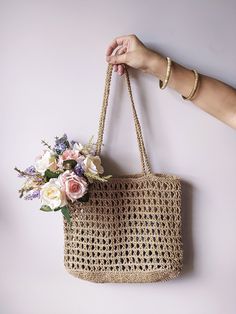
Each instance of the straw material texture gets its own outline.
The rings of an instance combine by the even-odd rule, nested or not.
[[[90,196],[88,202],[81,202],[77,201],[69,204],[70,213],[72,218],[72,226],[70,226],[64,217],[64,265],[68,272],[74,276],[86,280],[101,283],[108,282],[127,283],[164,281],[178,276],[182,270],[183,258],[181,227],[181,181],[179,176],[167,174],[156,174],[152,173],[147,156],[143,140],[141,128],[134,104],[128,72],[125,67],[125,75],[131,102],[143,173],[112,177],[108,182],[93,181],[89,191]],[[100,155],[103,138],[106,112],[113,66],[109,65],[107,71],[102,109],[100,118],[96,152]]]

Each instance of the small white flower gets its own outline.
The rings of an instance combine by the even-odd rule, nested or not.
[[[73,148],[74,151],[78,151],[80,153],[82,150],[84,146],[80,143],[74,143]]]

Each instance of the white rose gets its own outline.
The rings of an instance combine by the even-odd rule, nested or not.
[[[89,173],[97,175],[97,174],[101,174],[105,171],[104,170],[101,164],[101,160],[99,156],[88,155],[83,162],[82,166],[85,172],[89,172]]]
[[[58,207],[62,207],[66,205],[67,204],[65,191],[63,190],[62,189],[58,179],[54,178],[53,178],[48,181],[50,182],[45,183],[42,187],[41,194],[40,192],[41,197],[41,201],[42,205],[46,205],[50,207],[53,210],[57,208]]]
[[[44,175],[45,171],[48,169],[53,170],[51,171],[56,170],[57,166],[56,165],[56,157],[49,151],[45,151],[43,155],[37,159],[36,160],[35,164],[36,172],[37,170],[40,174]]]

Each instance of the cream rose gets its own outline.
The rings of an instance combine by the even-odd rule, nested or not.
[[[67,204],[65,191],[61,188],[60,182],[55,178],[53,178],[43,185],[40,195],[41,195],[41,201],[42,205],[46,205],[50,207],[53,210],[59,207],[62,207],[66,205]]]
[[[45,151],[43,155],[37,158],[35,164],[36,172],[37,170],[40,174],[44,175],[45,171],[48,169],[50,169],[52,171],[58,170],[57,169],[57,163],[55,155],[54,155],[49,151]]]
[[[101,164],[101,160],[99,156],[88,155],[83,162],[82,166],[85,172],[86,172],[97,175],[98,174],[102,174],[104,171],[104,169]]]

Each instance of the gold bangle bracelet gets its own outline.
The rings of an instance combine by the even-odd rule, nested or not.
[[[194,69],[195,70],[192,70],[194,74],[194,84],[192,89],[189,95],[186,97],[182,95],[181,95],[184,100],[192,100],[194,97],[196,93],[199,83],[199,76],[198,72]]]
[[[167,66],[166,75],[163,83],[160,79],[159,82],[159,87],[162,89],[164,89],[167,85],[169,81],[171,72],[172,61],[171,60],[169,57],[166,57],[167,61]]]

